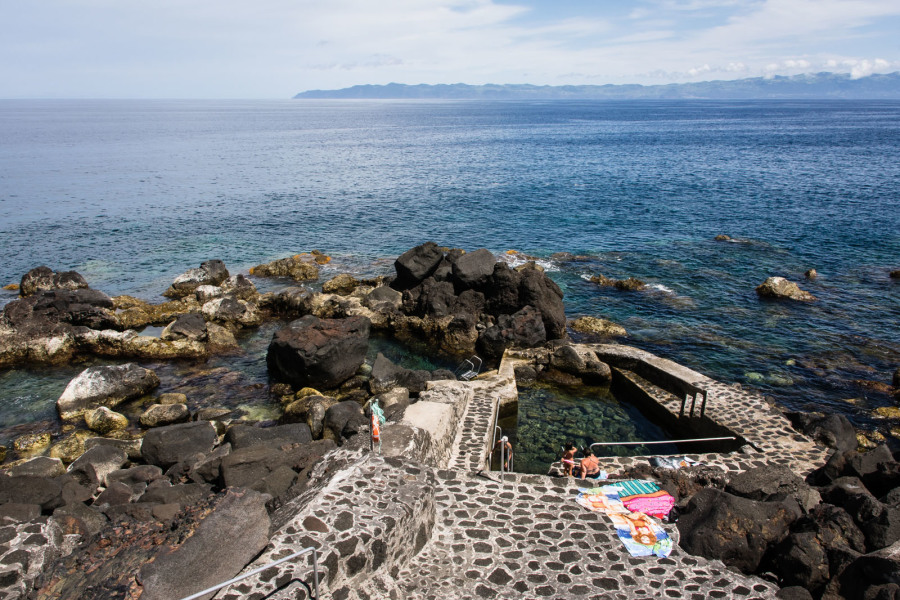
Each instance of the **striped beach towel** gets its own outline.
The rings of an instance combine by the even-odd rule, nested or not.
[[[618,496],[626,508],[633,512],[639,512],[659,518],[664,518],[668,515],[675,503],[674,497],[662,490],[656,483],[643,480],[627,480],[613,484],[618,490]]]

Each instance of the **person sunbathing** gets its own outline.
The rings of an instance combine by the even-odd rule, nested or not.
[[[587,477],[594,477],[600,473],[599,459],[595,456],[590,448],[585,448],[583,452],[584,456],[581,461],[580,466],[580,477],[583,481]]]

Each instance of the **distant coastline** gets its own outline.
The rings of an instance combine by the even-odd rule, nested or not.
[[[762,78],[645,86],[636,84],[616,85],[573,85],[557,86],[521,84],[498,84],[472,85],[464,84],[412,85],[393,83],[385,85],[361,85],[335,90],[311,90],[298,93],[293,99],[442,99],[481,100],[620,99],[812,99],[900,99],[900,72],[877,74],[855,79],[848,74],[822,73]]]

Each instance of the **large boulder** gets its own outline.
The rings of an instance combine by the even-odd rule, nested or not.
[[[275,294],[269,294],[265,295],[260,298],[260,306],[276,314],[284,316],[288,318],[295,318],[309,314],[312,310],[315,294],[309,289],[302,287],[289,287]]]
[[[770,502],[786,500],[790,498],[794,499],[805,512],[812,510],[821,500],[819,493],[813,489],[788,467],[784,465],[759,467],[742,472],[731,479],[726,487],[728,493],[753,500]]]
[[[394,290],[402,291],[416,286],[433,273],[444,258],[444,253],[436,243],[430,241],[409,250],[396,259],[394,267],[398,276],[392,281],[391,286]]]
[[[204,285],[218,286],[230,276],[222,260],[210,260],[202,263],[199,268],[193,268],[176,277],[169,289],[164,292],[163,296],[174,298],[181,298],[193,294],[198,287]]]
[[[57,401],[57,408],[61,418],[65,420],[77,419],[87,411],[102,406],[112,408],[125,401],[143,396],[159,385],[160,381],[154,372],[132,363],[116,365],[93,367],[86,369],[69,383]]]
[[[763,298],[786,299],[809,302],[817,300],[815,296],[808,292],[800,289],[797,284],[782,277],[770,277],[756,288],[756,293]]]
[[[205,319],[218,322],[233,328],[258,326],[262,320],[255,303],[237,299],[230,296],[225,296],[210,300],[202,306],[201,310]]]
[[[786,414],[795,428],[816,441],[828,447],[844,452],[855,450],[858,444],[854,427],[845,416],[836,414],[824,415],[812,413],[794,412]]]
[[[140,578],[143,588],[141,596],[142,600],[167,600],[189,596],[235,576],[265,547],[269,540],[270,520],[265,506],[266,498],[258,493],[245,490],[229,490],[216,506],[212,513],[203,520],[195,532],[178,548],[141,567]]]
[[[167,469],[173,465],[198,454],[204,455],[209,453],[215,445],[217,440],[217,433],[212,423],[208,421],[197,421],[152,429],[145,435],[141,448],[142,456],[147,463]]]
[[[820,491],[824,501],[844,508],[854,520],[864,535],[867,549],[871,551],[884,548],[900,540],[900,509],[884,504],[874,497],[857,477],[841,477]]]
[[[844,598],[848,600],[876,600],[897,598],[900,594],[900,541],[890,546],[878,551],[857,557],[845,567],[838,577],[829,584],[824,597],[833,598]]]
[[[147,408],[142,414],[140,418],[140,422],[142,426],[147,428],[163,426],[186,422],[190,419],[190,412],[185,404],[175,403],[177,404],[154,404]]]
[[[121,413],[115,412],[104,406],[84,412],[85,422],[89,429],[101,434],[105,434],[119,430],[126,429],[129,423],[127,417]]]
[[[473,252],[464,254],[456,259],[452,264],[452,275],[459,292],[467,289],[480,288],[485,284],[494,272],[495,265],[497,261],[495,257],[489,250],[483,248]]]
[[[19,289],[21,297],[27,297],[33,295],[39,291],[52,290],[72,290],[88,288],[88,284],[84,278],[75,271],[61,272],[55,272],[44,265],[31,270],[22,277]]]
[[[109,446],[95,446],[88,450],[68,467],[67,471],[76,478],[78,482],[89,487],[96,487],[107,483],[107,475],[121,468],[127,461],[128,457],[125,451]]]
[[[352,376],[364,361],[368,346],[370,322],[366,317],[351,317],[344,319],[320,319],[310,314],[293,322],[275,333],[268,349],[267,362],[270,373],[277,379],[299,387],[334,388]]]
[[[367,294],[362,304],[375,311],[382,312],[392,312],[398,309],[402,303],[403,294],[386,285],[377,287]]]
[[[799,508],[783,502],[759,502],[735,496],[714,488],[705,488],[693,496],[677,522],[680,535],[680,544],[688,553],[721,560],[727,565],[748,574],[755,572],[768,548],[781,542],[789,534],[789,526],[798,518]]]
[[[559,286],[542,272],[534,270],[527,270],[522,272],[522,278],[519,290],[520,302],[522,306],[533,306],[540,313],[546,332],[547,339],[558,339],[564,337],[566,324],[565,309],[562,301],[563,293]]]
[[[221,285],[220,289],[226,294],[239,300],[254,301],[258,299],[259,293],[256,287],[251,281],[241,274],[229,276]]]
[[[478,341],[479,348],[484,356],[491,359],[499,359],[507,348],[514,347],[533,347],[544,343],[547,339],[547,333],[540,313],[531,306],[527,306],[513,315],[501,315],[497,320],[497,325],[491,326],[483,332]]]
[[[432,374],[425,370],[410,370],[393,363],[382,354],[378,353],[372,367],[371,377],[368,383],[371,394],[380,394],[398,387],[406,388],[410,393],[417,394],[424,391],[426,383],[432,378]]]

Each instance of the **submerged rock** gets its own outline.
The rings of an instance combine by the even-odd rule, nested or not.
[[[770,277],[761,284],[755,290],[760,297],[766,298],[787,299],[810,302],[818,299],[810,293],[800,289],[796,284],[782,277]]]
[[[323,284],[322,289],[323,293],[343,295],[349,295],[361,285],[361,282],[349,274],[344,273],[336,276]]]
[[[319,275],[319,269],[317,265],[317,261],[315,255],[299,254],[286,258],[280,259],[253,267],[249,271],[251,275],[262,277],[289,277],[296,281],[305,281],[318,279]]]
[[[605,336],[626,336],[627,332],[625,328],[610,321],[602,318],[587,316],[583,316],[569,322],[570,326],[573,330],[582,333],[590,333]]]
[[[84,413],[86,423],[89,428],[94,431],[101,434],[106,434],[118,430],[126,429],[129,423],[127,417],[104,406],[102,406],[96,409],[89,410]]]

